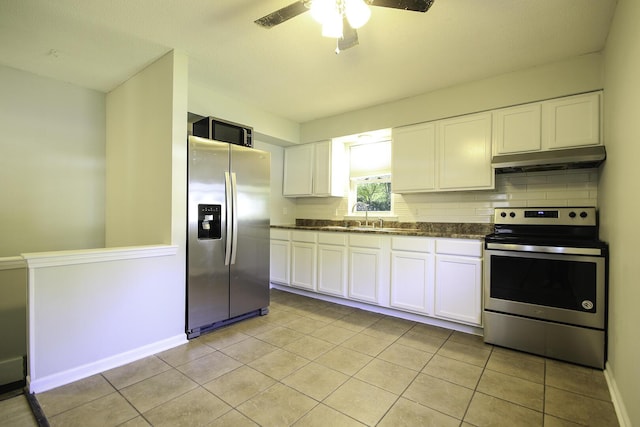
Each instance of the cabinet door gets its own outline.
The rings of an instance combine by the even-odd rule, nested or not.
[[[312,178],[314,159],[314,148],[312,144],[307,144],[298,146],[286,148],[284,152],[284,169],[283,196],[311,196],[313,192],[313,182]]]
[[[355,247],[349,249],[349,264],[348,297],[376,304],[379,302],[379,287],[380,275],[381,251],[377,249],[363,248]]]
[[[600,129],[600,92],[564,98],[543,103],[543,132],[546,146],[550,149],[558,149],[582,146],[597,145],[601,144]]]
[[[276,283],[288,285],[289,283],[289,271],[290,249],[290,245],[289,241],[277,240],[270,240],[270,281]]]
[[[541,103],[536,103],[496,111],[493,115],[493,143],[496,154],[502,154],[526,152],[537,151],[541,151]]]
[[[317,196],[327,196],[331,195],[331,145],[330,141],[315,143],[314,146],[314,162],[313,185],[313,193]]]
[[[317,287],[318,292],[344,297],[346,296],[347,270],[347,252],[346,247],[342,246],[326,245],[318,245],[318,264]]]
[[[432,313],[433,302],[431,297],[433,289],[432,276],[433,278],[433,254],[413,252],[392,251],[391,258],[391,297],[390,306],[401,309],[428,314]]]
[[[316,263],[317,255],[316,251],[317,245],[313,243],[299,242],[291,242],[291,270],[290,285],[314,291],[316,290]]]
[[[436,190],[436,160],[435,123],[427,123],[393,129],[392,152],[392,190],[396,193],[431,190]]]
[[[481,113],[442,121],[438,122],[438,132],[439,188],[446,190],[485,189],[494,188],[494,172],[491,166],[491,113]]]
[[[435,315],[444,318],[480,325],[482,305],[481,298],[481,259],[446,255],[436,255],[435,302]]]

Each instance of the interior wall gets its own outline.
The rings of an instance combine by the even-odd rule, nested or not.
[[[607,146],[607,160],[602,172],[599,185],[601,237],[610,244],[609,293],[609,353],[607,369],[614,380],[625,407],[627,415],[626,426],[640,425],[640,362],[640,341],[637,337],[640,323],[640,311],[637,307],[640,297],[638,282],[640,275],[640,265],[637,260],[640,231],[637,212],[640,208],[640,170],[637,165],[640,154],[640,84],[638,79],[640,69],[640,2],[629,0],[619,0],[605,50],[605,138]]]
[[[289,145],[300,142],[300,124],[280,117],[222,94],[209,87],[205,86],[194,81],[189,81],[189,102],[188,106],[189,112],[203,116],[211,116],[252,127],[263,142],[278,145]]]
[[[284,150],[282,147],[267,143],[258,140],[254,140],[254,147],[261,150],[271,152],[271,180],[270,203],[270,208],[271,212],[270,219],[271,224],[276,225],[293,224],[295,220],[296,207],[295,200],[282,196],[284,161]]]
[[[603,86],[602,55],[594,53],[554,63],[508,73],[481,80],[454,86],[405,99],[305,123],[301,127],[301,142],[310,142],[369,131],[418,123],[530,102],[601,89]]]
[[[19,255],[19,253],[58,250],[96,248],[104,246],[105,142],[105,94],[3,66],[0,66],[0,168],[0,253],[0,257]]]
[[[27,333],[27,272],[26,265],[20,257],[0,258],[0,334],[2,341],[0,348],[0,386],[25,379],[24,378],[23,358],[27,355],[27,345],[26,341]]]
[[[107,247],[158,244],[170,244],[172,240],[172,182],[174,113],[173,98],[173,64],[174,53],[170,52],[109,93],[106,98],[107,123],[106,128],[106,195],[105,242]],[[185,139],[186,137],[186,110],[183,117]]]
[[[188,147],[186,136],[188,131],[187,117],[188,113],[188,91],[189,79],[188,68],[189,60],[185,53],[173,51],[172,56],[172,121],[171,144],[171,159],[172,163],[171,174],[171,242],[178,246],[178,263],[176,272],[181,281],[186,277],[186,263],[182,262],[186,257],[187,213],[187,181]]]

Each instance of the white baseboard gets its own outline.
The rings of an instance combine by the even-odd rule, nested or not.
[[[481,336],[483,333],[483,329],[477,326],[462,324],[432,317],[374,305],[343,298],[318,293],[271,282],[270,284],[271,288],[280,290],[325,301],[373,312],[430,325]]]
[[[618,388],[611,368],[608,362],[605,365],[604,375],[606,379],[614,407],[618,420],[620,427],[632,427],[631,421]]]
[[[31,393],[39,393],[77,381],[82,379],[141,359],[152,355],[175,347],[187,343],[186,334],[180,334],[173,337],[153,343],[122,353],[65,371],[54,374],[41,378],[34,379],[27,377],[28,388]]]

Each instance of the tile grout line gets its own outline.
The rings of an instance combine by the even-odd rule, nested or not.
[[[492,346],[491,347],[489,355],[482,368],[482,370],[473,390],[473,392],[471,398],[468,403],[462,418],[461,422],[465,422],[465,419],[471,406],[471,404],[474,398],[478,392],[478,387],[487,368],[487,366],[495,348],[496,347]]]

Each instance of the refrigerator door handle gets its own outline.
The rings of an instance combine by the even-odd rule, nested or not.
[[[231,175],[232,187],[232,202],[233,234],[233,239],[231,253],[231,264],[235,264],[236,260],[237,249],[238,233],[238,216],[237,183],[236,174],[234,171]]]
[[[232,192],[230,176],[229,172],[225,171],[225,193],[226,215],[226,223],[225,246],[225,266],[228,266],[230,264],[232,248],[232,235],[233,231],[232,226],[232,219],[233,215],[232,210]]]

